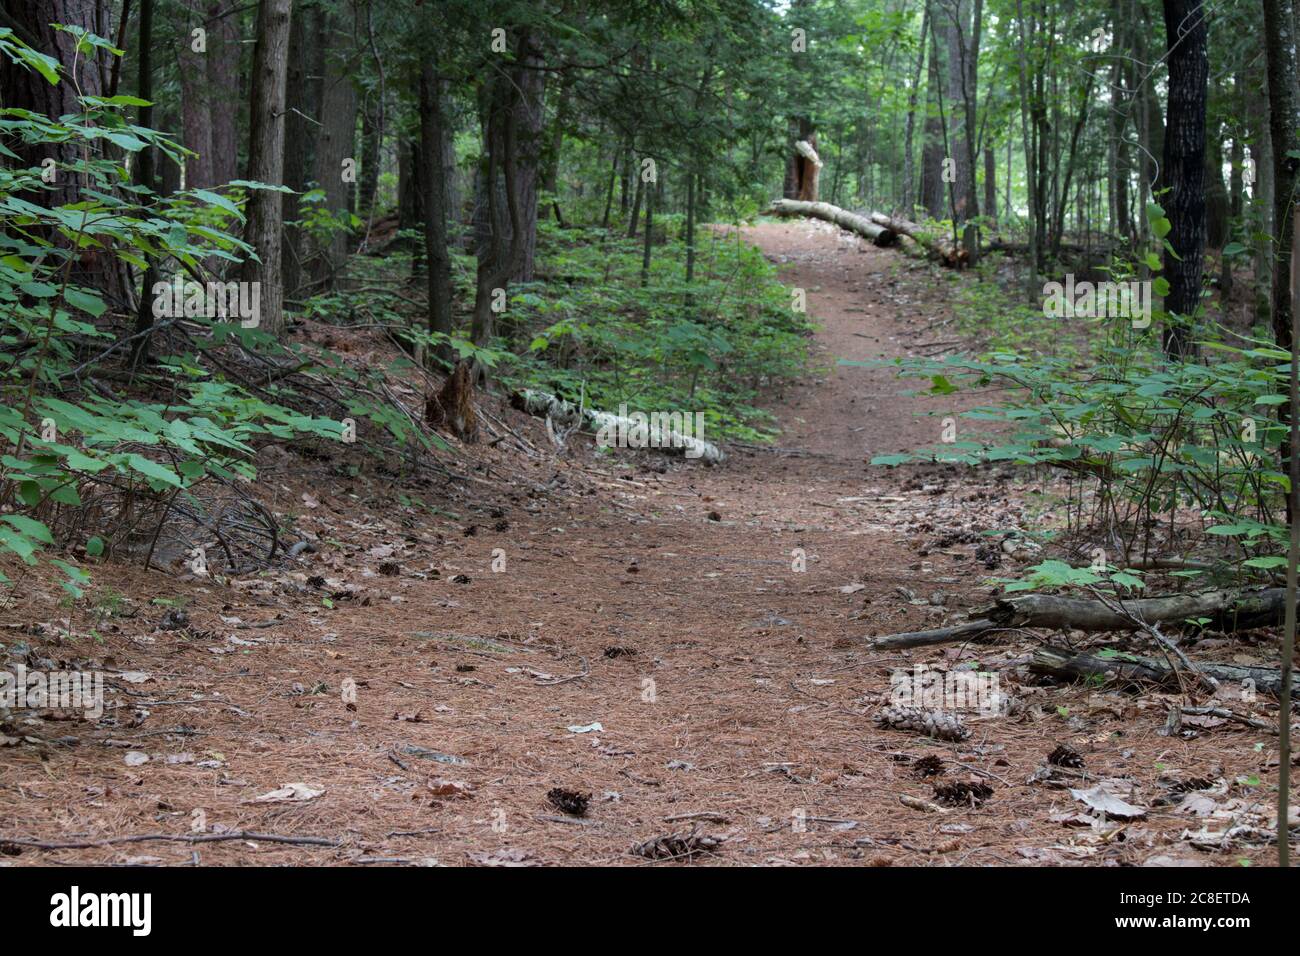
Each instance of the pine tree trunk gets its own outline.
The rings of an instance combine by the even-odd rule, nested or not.
[[[319,120],[321,124],[315,150],[313,178],[325,194],[323,209],[337,219],[345,219],[354,206],[355,158],[355,133],[358,97],[351,77],[356,69],[350,41],[351,32],[341,20],[327,13],[322,18],[316,43],[326,54]],[[338,228],[314,253],[311,272],[314,283],[333,288],[338,274],[346,263],[350,242],[350,228]],[[351,161],[351,178],[344,177],[345,163]]]
[[[322,14],[314,9],[293,18],[290,33],[286,96],[284,182],[295,193],[283,195],[282,210],[284,218],[282,264],[285,297],[294,298],[302,282],[305,251],[303,233],[300,227],[287,224],[298,221],[302,213],[300,195],[306,190],[316,127],[309,119],[317,116],[319,106],[315,98],[320,86],[309,81],[308,73],[307,38],[311,19]]]
[[[208,188],[214,184],[212,133],[207,73],[211,47],[207,45],[211,38],[207,36],[206,8],[203,0],[183,0],[184,15],[178,49],[178,60],[184,129],[184,146],[198,154],[185,158],[185,185],[187,189]],[[205,52],[194,51],[192,32],[195,28],[204,30]]]
[[[437,76],[435,64],[427,59],[421,69],[419,88],[421,185],[423,190],[425,251],[428,264],[428,327],[430,331],[449,335],[452,331],[452,289],[446,225],[446,192],[443,180],[442,151],[443,139],[447,135],[443,116],[441,82]],[[449,351],[444,348],[439,351],[443,358],[450,358]]]
[[[76,95],[99,96],[106,92],[98,55],[75,55],[76,44],[72,34],[54,30],[51,24],[74,25],[95,33],[95,5],[87,0],[0,0],[0,8],[7,16],[2,25],[14,30],[39,52],[57,59],[69,76],[76,64],[75,84],[66,78],[53,85],[37,72],[9,62],[8,57],[0,57],[0,106],[26,109],[56,121],[63,115],[83,112]],[[57,177],[47,188],[21,196],[26,200],[52,209],[77,201],[86,182],[79,172],[83,162],[79,140],[66,143],[26,143],[16,138],[8,143],[23,167],[41,166],[47,158],[57,162]],[[90,248],[83,251],[70,274],[71,283],[97,289],[115,311],[128,311],[135,296],[123,265],[110,250]],[[67,246],[67,242],[55,234],[49,238],[56,246]]]
[[[1176,256],[1165,250],[1163,274],[1171,286],[1164,302],[1165,310],[1175,316],[1163,332],[1165,352],[1176,359],[1194,356],[1193,332],[1189,326],[1199,311],[1205,237],[1205,136],[1208,66],[1204,0],[1164,0],[1169,76],[1169,87],[1161,182],[1170,189],[1162,200],[1171,228],[1167,238]]]
[[[227,0],[211,0],[208,5],[208,51],[206,55],[206,73],[209,107],[211,159],[210,167],[213,184],[223,184],[237,178],[238,157],[237,106],[239,102],[239,74],[240,70],[239,13]]]
[[[250,140],[249,179],[270,185],[280,185],[283,175],[286,83],[292,0],[259,0],[250,109]],[[245,238],[258,252],[261,261],[249,259],[243,263],[239,277],[244,281],[260,283],[260,326],[267,333],[278,336],[284,328],[281,258],[282,236],[282,194],[274,190],[254,190],[248,202]]]

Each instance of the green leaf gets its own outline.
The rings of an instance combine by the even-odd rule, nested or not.
[[[71,306],[86,312],[95,317],[100,317],[106,310],[106,303],[97,295],[89,293],[73,287],[68,287],[64,293],[64,299]]]
[[[127,459],[127,464],[134,470],[150,478],[175,487],[181,487],[182,482],[175,472],[139,454],[130,454]]]

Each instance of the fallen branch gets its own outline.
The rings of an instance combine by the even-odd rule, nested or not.
[[[596,431],[598,443],[636,448],[646,447],[668,454],[679,454],[689,459],[699,459],[710,466],[725,461],[726,455],[719,446],[688,433],[692,417],[687,413],[636,413],[626,417],[579,406],[542,391],[527,390],[511,394],[511,405],[536,417],[545,418],[553,432],[565,435],[581,425]]]
[[[872,646],[878,649],[915,647],[975,639],[992,630],[1022,628],[1072,629],[1086,631],[1123,631],[1148,630],[1160,623],[1205,618],[1208,628],[1226,632],[1281,624],[1284,611],[1285,588],[1269,588],[1250,591],[1224,590],[1132,600],[1112,599],[1111,607],[1102,601],[1041,594],[1019,594],[1000,597],[993,604],[975,611],[983,617],[956,626],[928,631],[893,634],[874,638]]]
[[[322,837],[281,835],[243,831],[233,831],[228,833],[175,835],[171,834],[147,834],[105,838],[100,840],[47,842],[22,838],[0,837],[0,846],[9,845],[27,847],[46,850],[94,848],[120,844],[160,841],[190,843],[205,843],[242,840],[328,847],[341,847],[341,841]]]
[[[1085,680],[1102,678],[1108,680],[1120,679],[1153,683],[1165,686],[1178,685],[1178,672],[1173,666],[1161,660],[1125,655],[1102,657],[1084,652],[1076,652],[1051,645],[1043,645],[1035,650],[1029,666],[1035,672],[1064,679]],[[1241,685],[1250,680],[1256,690],[1278,697],[1281,691],[1281,674],[1278,669],[1234,664],[1199,663],[1199,671],[1219,681]],[[1300,687],[1292,690],[1293,699]]]
[[[956,267],[962,267],[969,261],[969,252],[956,243],[952,237],[933,229],[896,216],[890,216],[874,211],[869,217],[872,222],[893,232],[907,236],[927,250],[940,258],[945,265]]]
[[[814,218],[829,222],[872,241],[876,246],[885,247],[893,245],[897,240],[896,232],[887,227],[876,223],[870,218],[856,214],[824,202],[809,202],[796,200],[781,199],[774,200],[767,211],[782,217],[799,216]]]

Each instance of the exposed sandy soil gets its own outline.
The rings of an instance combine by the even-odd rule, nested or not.
[[[1276,771],[1265,766],[1276,739],[1231,722],[1188,739],[1160,736],[1169,697],[1030,684],[1024,668],[1033,634],[989,644],[884,654],[869,649],[871,635],[940,625],[988,597],[990,572],[976,556],[975,532],[1028,527],[1041,520],[1038,477],[988,470],[871,468],[870,456],[937,442],[944,404],[914,397],[888,371],[834,366],[835,358],[892,358],[935,338],[928,326],[946,313],[927,265],[799,221],[748,230],[823,324],[815,345],[827,371],[779,399],[786,430],[776,450],[737,449],[719,469],[639,454],[594,458],[588,437],[557,457],[538,422],[503,412],[541,454],[478,445],[452,466],[474,480],[417,486],[372,474],[340,479],[336,465],[285,454],[263,460],[261,484],[321,548],[273,570],[224,583],[107,564],[95,574],[127,597],[114,617],[96,622],[85,609],[59,608],[54,584],[29,578],[4,616],[0,644],[30,643],[32,658],[109,670],[107,716],[97,724],[16,714],[0,730],[15,742],[0,751],[0,860],[13,865],[80,862],[185,864],[518,863],[651,865],[632,846],[691,828],[726,840],[695,862],[710,864],[1132,864],[1170,858],[1211,865],[1272,858],[1263,845],[1204,853],[1179,837],[1207,822],[1153,803],[1164,776],[1224,778],[1230,794],[1269,816]],[[967,719],[974,735],[958,745],[876,727],[871,717],[888,701],[891,672],[923,661],[951,666],[973,660],[1001,670],[1002,686],[1023,701],[1019,714]],[[1068,785],[1085,789],[1101,778],[1125,778],[1146,819],[1087,827],[1052,818],[1084,810],[1059,783],[1027,782],[1058,744],[1070,744],[1086,761]],[[325,838],[338,846],[300,846],[258,841],[124,843],[60,850],[5,844],[5,839],[90,842],[136,834],[189,834],[198,809],[209,835],[239,830]],[[933,801],[935,782],[975,780],[993,788],[984,805],[929,812],[900,804],[900,795]],[[154,597],[187,599],[188,627],[160,632]],[[592,794],[586,817],[571,817],[547,801],[553,787]],[[299,781],[324,792],[304,802],[256,803],[258,796]],[[911,764],[933,753],[947,766],[943,776],[921,780]],[[439,516],[394,500],[395,486],[448,512]],[[358,685],[351,707],[341,692],[348,678]],[[492,571],[494,548],[504,552],[505,570]],[[130,767],[128,751],[151,757]]]

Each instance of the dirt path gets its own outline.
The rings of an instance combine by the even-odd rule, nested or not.
[[[0,747],[0,846],[11,863],[89,862],[234,863],[444,862],[648,863],[628,851],[637,843],[692,829],[727,840],[702,862],[749,864],[845,862],[935,864],[1138,861],[1170,848],[1187,821],[1166,808],[1117,842],[1108,829],[1072,831],[1051,815],[1077,809],[1067,792],[1025,783],[1059,742],[1085,752],[1089,771],[1153,788],[1160,767],[1209,770],[1193,743],[1156,736],[1164,718],[1078,689],[1015,688],[1031,705],[1021,716],[973,721],[973,737],[959,746],[875,728],[870,717],[888,698],[891,673],[916,662],[1014,664],[1026,647],[945,648],[915,656],[872,654],[863,640],[876,632],[941,625],[988,594],[974,532],[1026,522],[1019,491],[1005,475],[925,469],[888,473],[863,459],[937,440],[938,425],[888,372],[835,366],[834,359],[892,357],[925,340],[940,308],[925,267],[811,223],[765,224],[749,232],[825,326],[815,343],[829,372],[786,395],[780,451],[739,451],[719,470],[645,459],[634,473],[574,457],[531,462],[535,487],[484,504],[480,489],[424,490],[455,518],[395,506],[383,478],[319,481],[286,468],[263,471],[300,507],[299,525],[330,544],[295,570],[236,581],[229,589],[195,580],[173,584],[123,567],[116,586],[133,597],[93,643],[39,591],[15,610],[18,627],[77,632],[57,645],[59,660],[95,659],[111,671],[109,701],[121,704],[99,727],[46,721],[19,728],[46,742]],[[3,846],[5,837],[88,841],[137,833],[188,834],[197,811],[209,834],[241,830],[339,838],[338,848],[235,841],[192,845],[161,842],[48,851]],[[942,757],[950,779],[974,778],[995,788],[985,806],[930,814],[902,805],[898,797],[935,798],[911,764],[930,753]],[[1213,757],[1222,773],[1257,771],[1249,733],[1228,730]],[[189,628],[159,632],[149,594],[188,599]],[[592,794],[586,817],[569,817],[547,800],[553,787]],[[257,797],[298,781],[325,792],[304,802],[258,802]],[[341,691],[355,681],[355,704]]]

